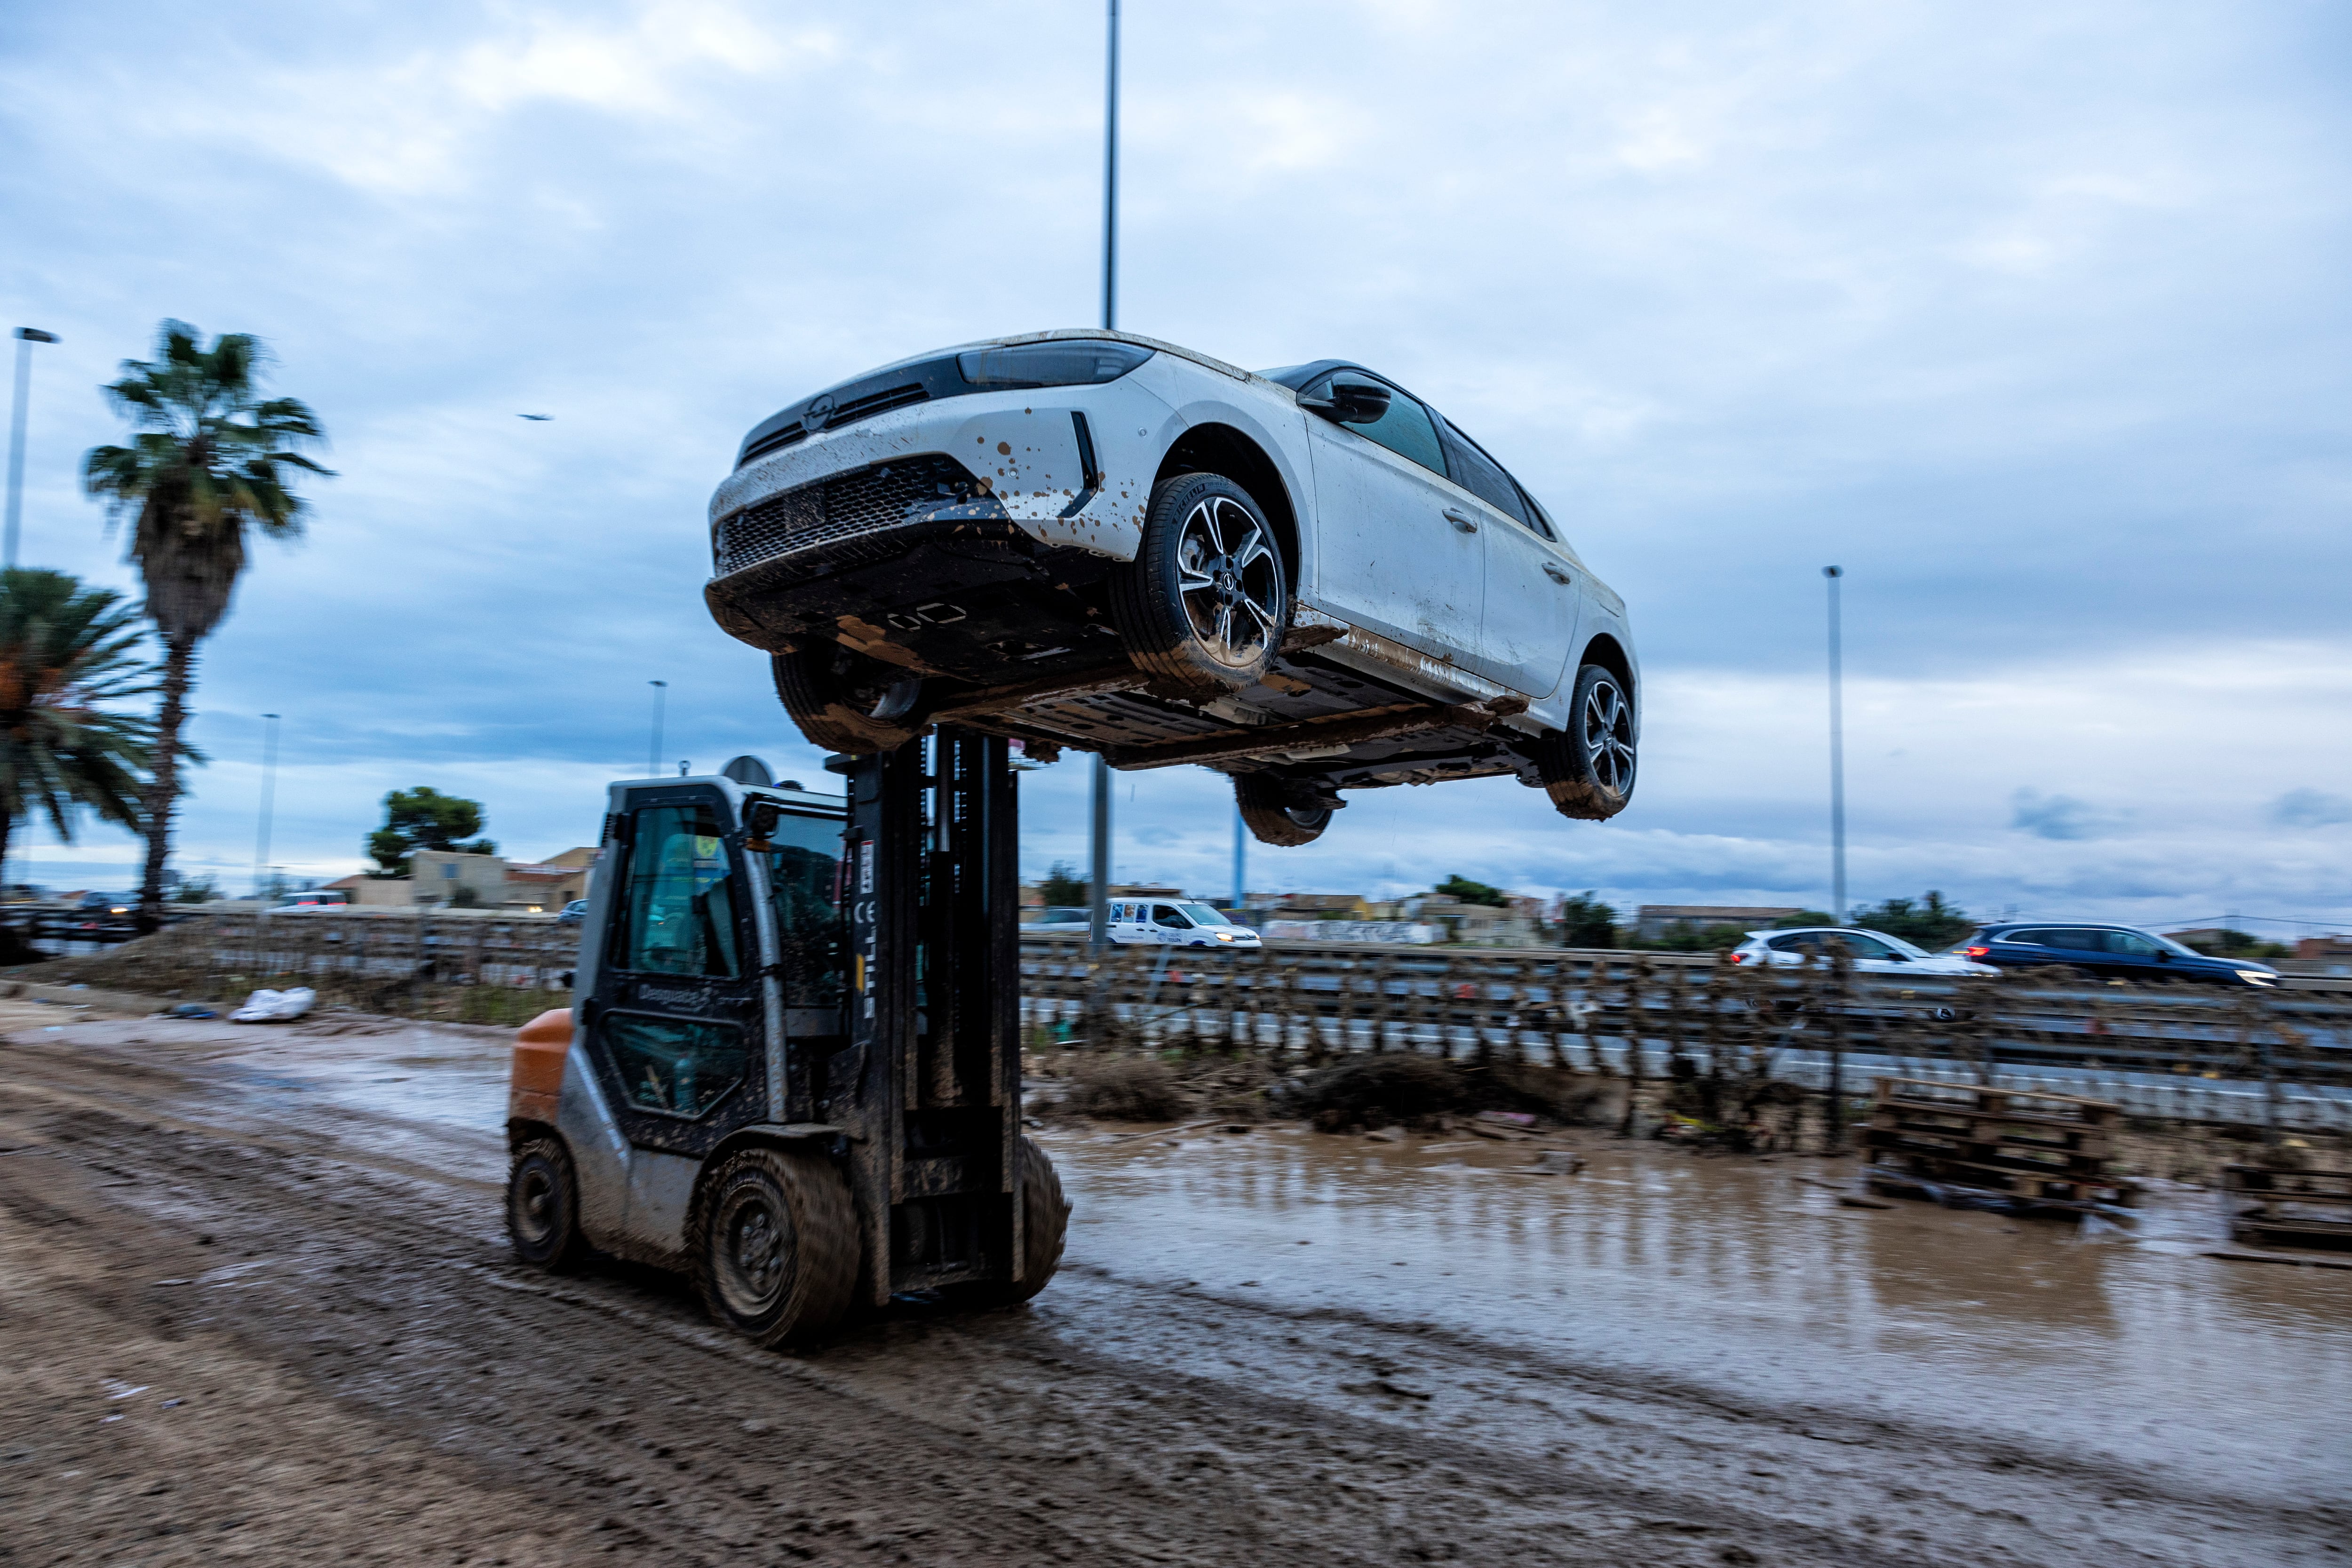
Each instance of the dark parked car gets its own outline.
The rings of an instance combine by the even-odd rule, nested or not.
[[[2208,957],[2169,939],[2125,926],[2016,922],[1984,927],[1951,951],[1974,962],[2006,969],[2063,965],[2101,978],[2151,982],[2189,982],[2239,986],[2274,987],[2280,973],[2269,965],[2247,960]]]

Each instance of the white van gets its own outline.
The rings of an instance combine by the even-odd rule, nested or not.
[[[1200,902],[1162,900],[1113,900],[1108,905],[1109,942],[1118,945],[1157,945],[1199,948],[1259,948],[1262,944],[1258,931],[1235,923],[1213,908]]]

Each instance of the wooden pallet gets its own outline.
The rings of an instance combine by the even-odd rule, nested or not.
[[[1874,1188],[1941,1196],[1948,1193],[2074,1210],[2128,1205],[2136,1195],[2135,1184],[2108,1172],[2112,1132],[2121,1115],[2116,1104],[2074,1097],[1925,1079],[1881,1079],[1863,1142],[1866,1160],[1865,1177]]]
[[[2229,1205],[2231,1238],[2235,1242],[2311,1247],[2352,1248],[2352,1173],[2278,1169],[2233,1163],[2223,1168],[2222,1189]]]

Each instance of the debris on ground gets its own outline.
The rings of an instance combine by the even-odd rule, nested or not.
[[[1181,1118],[1194,1107],[1181,1091],[1174,1072],[1164,1063],[1153,1058],[1117,1058],[1086,1061],[1072,1075],[1067,1091],[1056,1108],[1066,1114],[1118,1121],[1171,1121]]]
[[[295,987],[286,990],[259,989],[251,993],[245,1004],[228,1015],[230,1021],[239,1023],[263,1023],[289,1022],[306,1016],[316,1002],[316,991],[308,987]]]

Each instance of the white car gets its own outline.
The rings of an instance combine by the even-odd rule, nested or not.
[[[1733,963],[1774,967],[1797,967],[1823,963],[1832,942],[1843,944],[1857,972],[1955,977],[1999,975],[2000,970],[1951,953],[1935,954],[1888,933],[1860,929],[1830,927],[1749,931],[1744,943],[1731,952]]]
[[[1112,944],[1243,949],[1262,947],[1262,939],[1256,930],[1238,924],[1208,905],[1192,901],[1148,900],[1112,900],[1108,905],[1108,936]]]
[[[714,569],[705,597],[722,628],[772,655],[779,697],[813,743],[861,753],[900,745],[939,722],[1017,738],[1034,759],[1073,746],[1129,770],[1198,763],[1231,774],[1244,819],[1263,842],[1302,845],[1321,834],[1346,790],[1508,773],[1546,791],[1563,816],[1600,820],[1624,809],[1634,785],[1641,687],[1623,602],[1588,569],[1546,510],[1467,436],[1392,381],[1343,360],[1251,374],[1197,353],[1129,333],[1087,329],[1000,339],[897,362],[789,405],[751,430],[709,507]]]

